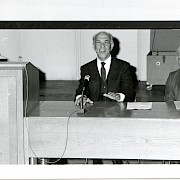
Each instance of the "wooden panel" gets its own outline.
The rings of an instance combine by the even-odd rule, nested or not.
[[[170,72],[177,70],[179,67],[178,62],[176,58],[176,56],[169,55],[167,56],[157,55],[159,56],[147,56],[147,79],[148,83],[152,84],[153,85],[165,85]]]
[[[169,160],[180,159],[179,148],[180,150],[180,133],[179,129],[180,123],[180,119],[158,119],[136,118],[125,118],[85,117],[71,117],[68,126],[68,139],[66,152],[63,157],[66,158],[110,158],[117,159],[115,158],[130,159],[158,159]],[[30,143],[30,148],[32,148],[34,153],[30,150],[29,154],[30,157],[61,157],[65,147],[67,135],[67,118],[60,118],[54,117],[48,118],[42,117],[28,117],[28,128]]]
[[[4,79],[4,83],[8,83],[8,90],[6,95],[4,95],[9,97],[7,99],[3,99],[2,104],[7,103],[7,109],[2,109],[2,113],[7,117],[8,123],[5,129],[4,129],[6,132],[8,127],[9,129],[10,134],[9,139],[9,144],[5,144],[3,148],[5,148],[9,147],[9,161],[4,161],[1,163],[6,164],[24,164],[25,160],[24,149],[24,133],[23,108],[23,83],[22,79],[23,79],[22,67],[5,67],[0,69],[0,77]],[[12,150],[15,153],[11,153]],[[3,84],[1,84],[2,86],[3,88]],[[2,117],[2,121],[4,121],[3,119]],[[14,86],[12,85],[15,84]],[[15,148],[13,147],[16,146]]]
[[[24,130],[24,114],[23,109],[26,109],[30,111],[37,102],[39,97],[39,81],[38,70],[33,71],[32,67],[25,69],[27,63],[11,63],[1,63],[0,66],[0,113],[0,120],[1,126],[0,128],[2,135],[0,138],[1,147],[0,152],[0,164],[23,164],[28,162],[28,155],[26,154],[28,145],[27,140],[27,134]],[[25,81],[27,80],[24,75],[26,71],[31,71],[28,80],[28,86],[25,86]],[[25,97],[27,97],[24,91],[31,95],[29,97],[29,102],[27,108],[25,108]],[[34,78],[32,78],[32,74],[35,74]]]
[[[34,107],[39,101],[39,70],[30,63],[28,63],[26,67],[23,71],[23,97],[24,111],[24,115],[28,115],[29,111],[30,113]],[[27,95],[28,92],[28,97]],[[25,114],[26,113],[28,114]]]
[[[13,164],[17,164],[18,160],[18,156],[17,152],[18,147],[17,146],[18,141],[17,138],[17,114],[16,110],[17,106],[16,95],[16,78],[14,77],[0,77],[0,111],[1,109],[0,118],[0,133],[1,131],[0,140],[1,144],[0,149],[0,164],[4,164],[6,163]]]
[[[154,52],[161,51],[176,51],[177,47],[180,45],[180,41],[179,37],[180,31],[179,29],[154,29],[152,30],[151,31],[150,39],[151,47],[151,51],[156,51]]]

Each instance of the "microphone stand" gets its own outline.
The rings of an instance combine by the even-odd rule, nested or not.
[[[78,112],[79,113],[85,113],[86,109],[85,110],[83,104],[83,100],[85,88],[84,86],[83,88],[81,96],[82,94],[81,98],[80,109]]]
[[[85,89],[87,85],[87,84],[89,81],[90,76],[88,75],[87,74],[84,78],[84,84],[82,90],[81,98],[80,109],[78,112],[81,113],[85,113],[86,109],[83,108],[83,100]]]

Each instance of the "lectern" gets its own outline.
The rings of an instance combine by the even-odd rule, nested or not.
[[[22,63],[14,62],[1,62],[0,65],[0,164],[25,164],[26,150],[27,139],[25,136],[26,132],[25,131],[25,126],[24,117],[28,115],[36,105],[39,100],[39,70],[29,62],[20,62]]]

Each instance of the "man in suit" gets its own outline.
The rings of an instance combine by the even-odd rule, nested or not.
[[[93,47],[97,55],[96,59],[82,66],[81,67],[81,76],[79,86],[76,91],[75,104],[80,105],[82,97],[82,93],[84,81],[88,75],[89,82],[84,93],[85,95],[83,99],[84,104],[88,103],[92,103],[95,101],[102,101],[107,100],[105,101],[111,100],[119,102],[125,102],[134,101],[135,97],[135,92],[133,87],[133,83],[132,76],[130,69],[130,65],[129,63],[111,56],[111,52],[114,46],[113,37],[112,35],[106,32],[100,32],[95,34],[93,38]]]
[[[171,72],[170,73],[168,78],[166,82],[165,89],[165,101],[180,101],[180,67],[178,70]],[[180,65],[180,45],[177,49],[177,60]]]
[[[130,68],[130,64],[129,63],[112,56],[111,52],[114,46],[113,37],[112,35],[106,32],[99,32],[93,36],[93,47],[97,55],[97,58],[82,66],[81,67],[81,76],[79,85],[76,91],[75,102],[76,105],[80,105],[82,98],[82,93],[85,79],[87,78],[89,82],[85,90],[83,100],[83,104],[89,103],[93,103],[95,101],[108,101],[127,102],[134,101],[135,97],[135,93],[132,75]],[[103,164],[104,160],[102,161],[98,159],[93,160],[93,164]],[[111,162],[114,164],[120,164],[123,162],[120,160],[112,160]],[[110,162],[105,161],[109,164]]]
[[[180,101],[180,68],[177,70],[169,73],[169,74],[168,78],[166,82],[165,89],[165,101],[167,102]],[[177,58],[176,56],[178,64],[180,65],[180,46],[178,46],[177,51]],[[180,161],[172,160],[171,159],[170,164],[180,164]]]

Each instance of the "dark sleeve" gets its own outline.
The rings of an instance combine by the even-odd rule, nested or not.
[[[164,100],[167,101],[175,101],[175,98],[173,90],[174,89],[173,85],[172,81],[173,83],[172,78],[172,73],[170,73],[166,82],[165,89],[165,96]]]
[[[130,64],[128,63],[126,63],[122,69],[122,76],[120,86],[120,91],[122,92],[119,92],[125,94],[125,98],[124,101],[127,102],[131,102],[135,100],[135,95],[136,95],[134,87],[133,76],[132,72],[130,68]]]

